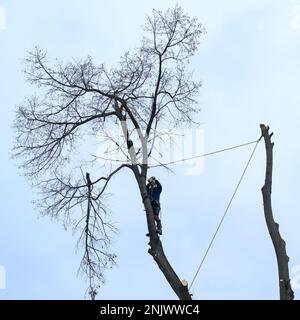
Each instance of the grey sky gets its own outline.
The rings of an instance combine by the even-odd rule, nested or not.
[[[34,196],[28,182],[22,177],[14,162],[9,157],[12,140],[11,126],[14,115],[14,106],[21,103],[26,95],[38,91],[24,82],[22,59],[36,44],[47,50],[51,58],[61,58],[66,61],[91,55],[96,63],[114,64],[126,50],[138,45],[145,16],[151,13],[152,8],[165,9],[176,1],[99,1],[94,0],[38,1],[0,0],[0,7],[5,8],[6,22],[0,33],[0,71],[1,118],[0,135],[1,142],[0,227],[0,264],[6,268],[6,290],[0,289],[0,299],[80,299],[84,297],[86,283],[76,275],[81,255],[75,252],[76,235],[65,231],[61,225],[46,218],[38,218],[31,202]],[[191,15],[198,17],[207,29],[207,34],[203,36],[198,52],[190,63],[195,72],[195,78],[203,81],[199,102],[202,109],[199,118],[205,136],[204,147],[205,152],[257,139],[259,135],[259,123],[268,123],[271,127],[275,140],[273,202],[274,214],[286,242],[291,267],[300,265],[299,234],[300,219],[298,197],[300,174],[299,165],[300,71],[300,1],[255,1],[222,0],[198,1],[177,1]],[[260,189],[263,183],[265,162],[263,145],[260,144],[249,170],[211,251],[194,285],[193,291],[195,299],[276,299],[278,295],[275,254],[265,225]],[[186,165],[174,165],[175,176],[160,169],[152,171],[163,183],[162,209],[164,232],[163,241],[167,255],[180,277],[191,281],[193,276],[251,152],[252,146],[206,158],[202,175],[186,175]],[[100,291],[98,299],[165,299],[176,298],[147,251],[146,224],[141,201],[131,176],[125,172],[111,183],[111,209],[121,231],[115,239],[113,246],[118,256],[118,266],[106,273],[107,283]],[[300,298],[299,289],[294,291],[296,299]]]

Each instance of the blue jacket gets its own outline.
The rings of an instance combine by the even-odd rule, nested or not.
[[[149,182],[146,187],[146,188],[151,201],[158,201],[158,203],[160,199],[160,195],[162,191],[162,186],[158,180],[156,180],[156,185],[158,185],[154,188],[151,188]]]

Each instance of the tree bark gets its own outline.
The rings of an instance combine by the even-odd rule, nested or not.
[[[148,252],[153,258],[164,275],[166,279],[180,300],[192,300],[191,295],[188,290],[186,283],[182,283],[181,281],[170,264],[164,252],[162,244],[156,231],[156,229],[151,203],[147,193],[146,185],[146,181],[147,165],[142,165],[142,169],[140,173],[137,167],[133,168],[134,173],[138,184],[144,207],[146,212],[146,216],[150,239]]]
[[[279,278],[280,300],[293,300],[294,294],[290,282],[288,264],[289,258],[286,251],[286,243],[281,237],[279,230],[279,225],[274,220],[273,216],[271,199],[272,185],[273,156],[273,148],[274,144],[271,140],[273,133],[269,134],[269,127],[262,124],[260,126],[263,139],[264,137],[266,152],[266,168],[265,183],[261,190],[262,190],[265,219],[273,244],[276,254],[278,268]]]

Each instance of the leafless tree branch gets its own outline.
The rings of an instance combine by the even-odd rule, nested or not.
[[[150,253],[180,299],[191,299],[189,294],[168,262],[156,232],[151,205],[146,193],[146,181],[149,157],[154,156],[150,153],[155,149],[156,133],[161,126],[172,127],[186,123],[193,123],[193,115],[197,112],[196,99],[201,83],[192,81],[191,76],[186,67],[190,58],[196,51],[200,37],[205,31],[202,25],[184,13],[178,5],[164,12],[153,10],[152,16],[147,18],[144,28],[145,34],[138,48],[123,55],[118,66],[110,69],[103,65],[95,66],[91,57],[67,63],[57,60],[54,64],[49,62],[46,52],[38,48],[28,54],[25,60],[27,81],[39,88],[39,96],[30,97],[17,109],[14,127],[16,133],[14,155],[22,160],[21,165],[24,172],[41,191],[39,204],[44,213],[58,219],[62,219],[65,225],[71,224],[77,230],[82,230],[78,243],[83,243],[84,253],[80,269],[88,277],[91,297],[95,298],[98,285],[104,281],[103,270],[115,262],[115,255],[109,252],[110,233],[116,231],[115,227],[107,221],[107,208],[104,203],[105,196],[110,180],[125,167],[130,168],[136,179],[147,215],[147,222],[150,235]],[[88,173],[82,178],[82,164],[96,164],[97,156],[92,157],[91,162],[79,159],[77,164],[74,155],[77,150],[85,156],[84,147],[99,132],[104,133],[112,143],[114,149],[118,147],[128,161],[116,168],[112,168],[108,175],[103,175],[93,181],[91,177],[94,173]],[[106,132],[121,127],[122,135]],[[101,153],[97,158],[106,158]]]

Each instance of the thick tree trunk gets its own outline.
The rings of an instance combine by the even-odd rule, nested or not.
[[[274,144],[271,140],[272,133],[269,135],[269,127],[262,124],[260,126],[263,139],[264,137],[266,152],[266,168],[265,183],[261,190],[262,190],[264,209],[265,216],[266,222],[274,247],[276,253],[278,269],[279,277],[280,299],[283,300],[293,300],[294,294],[290,284],[288,264],[289,258],[286,252],[286,246],[285,242],[281,237],[279,230],[279,225],[274,221],[271,202],[272,182],[273,156],[273,148]]]
[[[188,286],[183,284],[179,278],[170,264],[164,252],[162,244],[156,232],[156,228],[154,219],[152,209],[151,203],[147,193],[146,184],[146,178],[147,168],[143,164],[141,175],[137,168],[133,169],[140,191],[146,213],[147,223],[150,237],[149,248],[148,252],[153,258],[164,275],[166,279],[180,300],[191,300],[191,296],[188,290]]]

